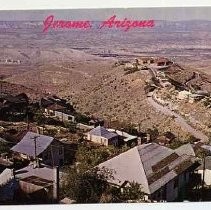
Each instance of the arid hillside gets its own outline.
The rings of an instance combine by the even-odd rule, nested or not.
[[[171,117],[168,117],[159,112],[150,104],[144,91],[145,81],[150,79],[151,76],[148,71],[140,71],[126,75],[122,65],[114,68],[115,61],[120,60],[134,61],[135,58],[142,56],[168,57],[183,67],[183,71],[175,69],[167,76],[176,82],[182,84],[187,83],[191,86],[201,86],[210,92],[210,80],[205,74],[201,73],[197,80],[188,81],[192,77],[194,72],[205,72],[210,73],[211,60],[210,59],[211,40],[210,31],[210,22],[203,22],[179,21],[175,22],[157,21],[156,26],[152,29],[144,30],[132,30],[126,33],[121,31],[105,30],[94,29],[83,33],[80,31],[56,31],[51,33],[43,34],[41,25],[35,22],[33,26],[29,23],[21,22],[14,22],[14,27],[5,26],[1,34],[0,51],[1,56],[0,71],[0,79],[9,83],[16,84],[20,87],[24,86],[33,91],[39,94],[54,94],[71,100],[78,111],[104,118],[109,122],[115,120],[127,122],[125,123],[140,125],[140,129],[144,130],[154,126],[161,131],[170,131],[175,133],[175,135],[186,136],[187,132],[182,130]],[[11,63],[11,60],[19,63]],[[5,64],[6,60],[10,62]]]
[[[126,75],[123,66],[115,67],[114,66],[116,59],[112,58],[102,58],[79,51],[75,50],[68,51],[69,61],[61,62],[56,61],[48,64],[43,64],[29,71],[20,72],[4,79],[5,81],[16,84],[25,86],[41,93],[51,93],[71,100],[77,110],[83,113],[87,113],[99,117],[103,118],[108,122],[117,120],[120,122],[124,122],[127,124],[134,124],[144,131],[146,129],[155,127],[159,129],[161,132],[170,130],[176,134],[177,136],[179,132],[182,138],[188,135],[185,131],[181,133],[180,128],[171,117],[165,116],[158,112],[148,103],[146,94],[144,90],[145,85],[145,81],[151,78],[151,76],[148,71],[135,72],[135,73]]]
[[[34,101],[38,100],[42,97],[46,96],[47,95],[43,92],[39,90],[37,90],[21,85],[9,83],[4,81],[0,81],[0,94],[3,93],[5,93],[11,95],[17,95],[23,93],[25,93],[30,99]]]

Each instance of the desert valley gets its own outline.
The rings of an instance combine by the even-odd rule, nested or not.
[[[109,166],[108,160],[112,161],[114,156],[128,153],[136,148],[142,159],[149,145],[151,154],[156,151],[159,158],[164,158],[152,166],[154,174],[146,174],[150,188],[144,189],[147,193],[147,199],[141,197],[142,202],[167,200],[172,201],[178,198],[177,194],[167,198],[159,197],[164,192],[162,187],[154,189],[152,185],[164,175],[169,172],[164,165],[181,158],[187,164],[175,167],[175,173],[180,174],[188,168],[191,173],[195,170],[200,173],[198,166],[190,169],[197,161],[201,162],[204,154],[211,151],[210,141],[211,133],[211,20],[154,20],[154,27],[148,28],[134,28],[126,32],[117,28],[98,29],[99,21],[93,21],[94,27],[90,30],[69,29],[65,30],[55,29],[44,33],[42,20],[36,21],[17,21],[1,20],[0,26],[0,138],[5,139],[12,144],[8,153],[11,161],[16,158],[17,153],[26,154],[27,158],[23,155],[18,160],[42,161],[46,164],[61,166],[61,171],[66,173],[66,169],[63,165],[74,167],[81,166],[84,171],[99,164]],[[38,137],[32,132],[53,137],[66,145],[63,150],[64,156],[58,160],[58,164],[46,162],[44,156],[40,159],[36,153],[36,141]],[[19,144],[27,139],[34,139],[35,145],[35,154],[31,155],[20,151]],[[104,137],[109,142],[100,143],[92,139],[92,135],[97,136],[96,132],[101,135],[105,134],[110,138]],[[200,196],[194,190],[204,189],[204,183],[201,187],[191,188],[191,200],[198,201]],[[129,200],[139,200],[139,196],[133,199],[122,197],[118,194],[118,202],[125,202]],[[74,194],[62,193],[79,203],[83,202]],[[100,195],[100,203],[103,199],[112,201],[109,196],[114,192],[110,192],[104,196]],[[92,161],[91,156],[95,157],[99,155],[99,159]],[[86,202],[99,202],[92,198]],[[86,161],[85,155],[90,154],[90,159]],[[211,195],[207,193],[207,197],[202,199],[209,200]],[[29,182],[22,177],[17,177],[22,181]],[[8,155],[2,155],[4,160],[8,159]],[[113,139],[111,143],[114,148],[110,146],[109,139]],[[15,165],[15,169],[20,170],[20,166]],[[210,189],[208,182],[205,189]],[[17,110],[14,105],[20,106]],[[108,146],[107,151],[103,146]]]

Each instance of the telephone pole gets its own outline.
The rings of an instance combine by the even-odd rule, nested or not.
[[[202,182],[202,186],[201,191],[202,189],[201,193],[201,197],[202,201],[204,200],[205,190],[205,185],[204,187],[205,183],[204,184],[205,180],[205,175],[206,165],[205,167],[206,161],[206,157],[207,156],[203,155],[203,173]]]
[[[26,116],[27,130],[29,131],[30,126],[29,125],[29,111],[27,106],[26,112]]]
[[[34,140],[34,149],[35,163],[35,167],[37,167],[39,165],[37,157],[37,139],[41,136],[33,136],[35,137],[30,138]]]

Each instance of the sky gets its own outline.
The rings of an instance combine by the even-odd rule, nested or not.
[[[41,21],[45,19],[49,15],[54,15],[55,19],[74,20],[105,20],[114,15],[116,15],[119,20],[126,18],[136,20],[150,19],[159,20],[174,20],[178,21],[183,20],[211,20],[211,7],[177,7],[171,8],[167,7],[165,8],[145,8],[111,9],[112,8],[106,9],[73,9],[51,10],[12,10],[8,11],[4,10],[0,10],[0,21],[13,20],[22,20],[31,21],[36,20]]]

